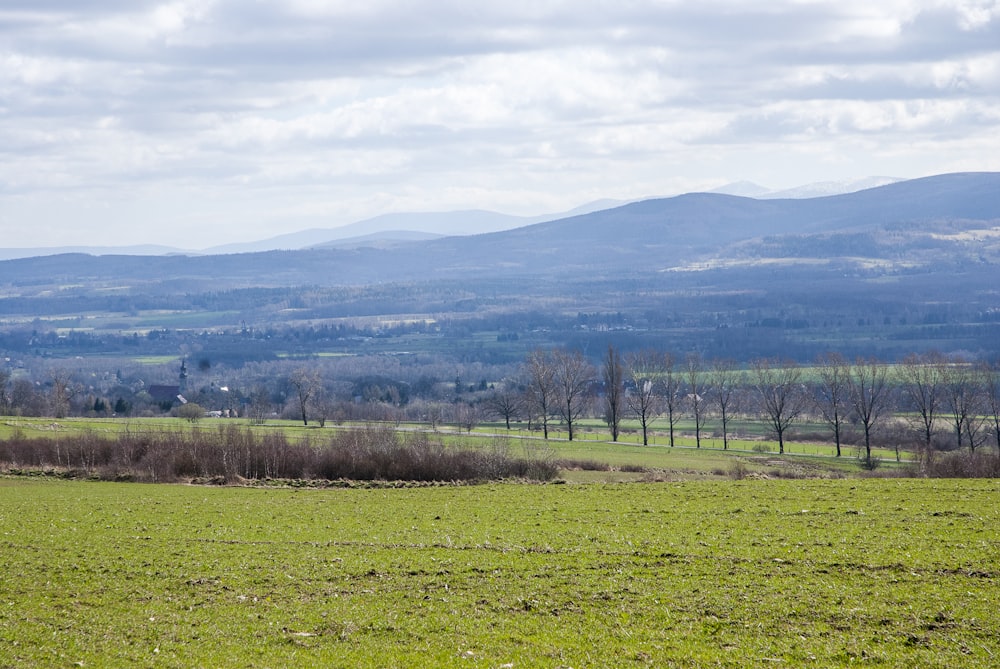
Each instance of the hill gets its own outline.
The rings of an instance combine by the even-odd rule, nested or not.
[[[522,267],[544,272],[556,249],[563,260],[556,266],[562,271],[574,266],[627,271],[665,269],[709,258],[724,259],[736,249],[745,254],[737,243],[774,238],[814,239],[817,254],[827,254],[822,241],[831,235],[868,233],[889,228],[898,234],[923,237],[945,230],[988,230],[1000,224],[1000,174],[955,174],[908,181],[843,195],[806,199],[764,200],[718,194],[701,193],[635,203],[595,213],[532,226],[485,238],[441,240],[435,244],[464,259],[474,256],[498,269],[519,262]],[[532,268],[531,258],[538,261]]]
[[[923,264],[967,254],[979,261],[995,262],[997,230],[1000,225],[1000,173],[949,174],[901,182],[843,195],[806,199],[762,200],[721,194],[699,193],[645,201],[494,233],[388,244],[378,235],[368,245],[362,237],[342,248],[198,256],[146,256],[68,254],[0,262],[0,284],[11,286],[72,283],[161,285],[165,290],[209,281],[220,287],[364,284],[373,281],[421,281],[433,278],[528,276],[593,277],[594,271],[607,276],[625,276],[683,268],[719,266],[755,258],[843,258],[914,261],[900,251],[919,250]]]
[[[646,201],[493,233],[420,240],[397,232],[344,241],[339,248],[196,256],[63,255],[0,261],[0,328],[41,318],[62,319],[59,327],[145,331],[151,327],[232,328],[242,323],[312,326],[330,319],[366,319],[378,333],[384,323],[479,322],[453,328],[455,338],[476,331],[561,332],[552,342],[587,347],[615,328],[635,346],[666,343],[723,354],[793,354],[805,359],[836,341],[852,355],[877,351],[895,355],[931,347],[1000,355],[1000,293],[995,282],[1000,264],[1000,173],[967,173],[904,181],[848,194],[806,199],[757,199],[714,193],[698,193]]]
[[[252,242],[235,243],[206,249],[204,253],[212,254],[241,253],[275,250],[294,250],[310,248],[333,248],[354,247],[356,240],[370,241],[375,246],[393,245],[400,240],[429,239],[444,236],[460,236],[508,230],[527,225],[595,211],[622,204],[612,200],[600,200],[585,204],[566,212],[533,216],[518,216],[483,210],[473,210],[442,212],[410,212],[385,214],[340,227],[313,229]]]

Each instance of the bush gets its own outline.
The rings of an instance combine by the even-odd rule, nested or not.
[[[196,422],[204,416],[204,409],[199,405],[190,401],[189,403],[184,404],[177,409],[177,416],[188,421],[193,423]]]
[[[882,462],[881,458],[865,455],[859,456],[858,462],[861,468],[867,471],[873,471],[877,469],[881,466]]]
[[[611,466],[607,463],[588,459],[559,459],[557,462],[559,468],[566,470],[597,471],[601,471],[606,472],[611,470]]]
[[[114,438],[86,435],[49,439],[27,439],[22,433],[0,442],[0,462],[8,468],[58,468],[64,471],[76,470],[105,479],[167,482],[188,479],[212,479],[226,481],[305,478],[437,482],[494,480],[509,478],[552,480],[559,471],[553,458],[512,458],[507,443],[498,443],[483,451],[450,449],[424,435],[401,436],[386,427],[347,431],[333,436],[328,443],[315,449],[308,441],[291,443],[280,431],[261,436],[231,423],[213,432],[179,433],[125,433]]]
[[[459,481],[492,480],[507,478],[526,478],[538,480],[551,480],[559,469],[555,464],[532,459],[510,457],[502,443],[484,451],[475,451],[450,449],[422,434],[403,436],[387,428],[368,428],[360,431],[351,431],[335,435],[327,445],[319,449],[313,476],[326,479],[434,481]]]
[[[989,452],[971,452],[962,450],[939,455],[931,459],[926,465],[925,474],[932,478],[995,478],[1000,477],[1000,455]]]

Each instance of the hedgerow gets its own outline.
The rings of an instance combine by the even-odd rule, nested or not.
[[[242,480],[287,479],[438,481],[477,481],[519,478],[550,481],[558,472],[557,463],[545,458],[513,457],[506,448],[463,450],[448,447],[422,434],[406,435],[381,427],[339,432],[319,444],[290,440],[281,432],[260,434],[231,424],[212,432],[173,432],[125,433],[112,438],[89,434],[50,438],[30,438],[20,433],[0,442],[0,462],[8,471],[28,469],[78,473],[90,478],[160,482],[212,479],[235,483]]]

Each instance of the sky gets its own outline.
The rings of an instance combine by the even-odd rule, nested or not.
[[[600,198],[633,199],[709,189],[744,179],[772,188],[874,176],[910,178],[957,171],[1000,171],[1000,0],[772,0],[765,1],[682,0],[364,0],[3,0],[0,4],[0,248],[156,243],[192,249],[341,225],[389,212],[483,209],[525,215],[562,211]]]

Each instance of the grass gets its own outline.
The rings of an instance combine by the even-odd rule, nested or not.
[[[702,482],[617,485],[501,485],[390,490],[326,490],[248,489],[0,479],[0,515],[4,560],[0,562],[0,645],[4,666],[307,666],[362,667],[813,666],[989,667],[1000,657],[1000,621],[996,614],[1000,482],[992,481],[871,480]]]
[[[179,356],[175,355],[145,355],[141,356],[136,356],[130,359],[135,363],[145,365],[160,365],[172,363],[179,361]]]

